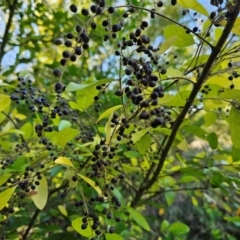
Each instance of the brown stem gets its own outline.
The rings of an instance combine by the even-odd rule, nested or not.
[[[3,57],[6,52],[4,50],[7,43],[10,30],[11,24],[12,24],[12,20],[14,15],[14,13],[16,9],[17,1],[19,0],[14,0],[12,4],[9,3],[9,15],[8,19],[4,33],[2,41],[0,48],[0,69],[1,67],[2,59]]]

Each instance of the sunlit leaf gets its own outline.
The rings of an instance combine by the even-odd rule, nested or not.
[[[94,188],[97,193],[101,196],[102,195],[102,191],[99,187],[98,185],[97,187],[97,185],[94,181],[87,177],[82,175],[83,174],[79,174],[77,175],[81,178],[93,188]]]
[[[7,183],[7,181],[11,176],[13,174],[3,174],[5,175],[1,175],[0,178],[0,186],[2,186],[6,181]]]
[[[95,81],[94,81],[87,83],[78,84],[73,82],[70,82],[66,88],[66,91],[71,92],[71,91],[75,91],[89,87],[89,86],[94,87],[107,83],[111,82],[114,80],[111,78],[105,78],[107,79],[103,79]]]
[[[17,187],[10,187],[12,188],[7,188],[7,189],[0,193],[0,210],[2,210],[5,206],[11,197],[14,192],[16,188]]]
[[[9,95],[4,94],[0,94],[0,112],[4,110],[9,107],[10,103],[11,105],[11,100]]]
[[[109,115],[117,110],[123,106],[121,105],[117,105],[115,106],[110,108],[103,112],[99,117],[97,121],[98,122],[102,119],[103,119],[109,116]]]
[[[68,215],[68,213],[65,206],[61,205],[58,205],[58,208],[61,213],[62,214],[67,217]]]
[[[203,5],[201,4],[196,0],[178,0],[178,4],[179,4],[183,7],[189,9],[191,9],[208,17],[209,15],[207,11]]]
[[[160,55],[164,53],[166,51],[171,47],[173,46],[178,37],[176,36],[172,36],[168,38],[160,47],[159,53]]]
[[[136,132],[132,134],[132,138],[131,138],[133,142],[134,143],[138,142],[148,131],[148,129],[143,129],[141,130]]]
[[[41,175],[41,180],[38,180],[40,184],[35,186],[37,187],[34,190],[35,193],[36,191],[36,194],[32,196],[31,197],[36,207],[41,210],[44,208],[47,202],[48,196],[48,186],[47,181],[44,175]]]
[[[164,35],[167,40],[170,38],[174,37],[172,36],[177,36],[177,38],[173,44],[174,46],[179,47],[185,47],[190,46],[194,44],[194,40],[191,34],[187,34],[185,29],[182,27],[175,25],[170,25],[166,27],[165,27],[164,31]]]
[[[240,149],[240,116],[239,110],[238,110],[233,106],[230,111],[228,119],[229,126],[230,130],[231,138],[233,144],[236,148]]]
[[[151,145],[151,136],[148,134],[144,135],[136,144],[137,149],[139,152],[139,153],[143,154],[148,150]]]
[[[94,230],[93,232],[91,228],[92,220],[89,220],[90,222],[87,227],[87,228],[83,230],[81,227],[82,223],[82,217],[81,217],[74,219],[71,223],[73,228],[81,235],[85,237],[90,237],[94,236]]]
[[[59,145],[63,148],[68,142],[72,140],[79,134],[79,130],[78,130],[71,128],[64,128],[64,129],[60,131],[57,135],[57,141]]]
[[[134,209],[130,207],[126,208],[128,209],[128,213],[129,212],[131,217],[143,228],[148,231],[150,231],[151,230],[147,221],[146,220],[139,211],[137,211]]]
[[[186,101],[187,100],[183,99],[182,98],[179,94],[175,95],[165,94],[163,98],[161,98],[160,102],[162,105],[171,106],[184,106],[186,102]]]
[[[63,165],[68,165],[66,166],[74,167],[70,159],[65,157],[58,157],[55,161],[55,163]]]
[[[113,234],[109,233],[105,233],[105,239],[108,240],[124,240],[124,239],[121,235],[114,233]]]

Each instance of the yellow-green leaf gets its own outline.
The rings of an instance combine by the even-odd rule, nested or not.
[[[204,15],[208,17],[209,16],[208,12],[203,5],[198,2],[199,1],[193,0],[178,0],[178,4],[179,4],[183,7],[189,9],[195,10],[195,11]]]
[[[98,187],[100,186],[97,186],[95,182],[87,177],[82,175],[83,174],[79,174],[77,175],[81,178],[90,185],[90,186],[94,188],[96,192],[100,195],[102,195],[102,190]]]
[[[114,233],[113,234],[109,233],[105,233],[105,239],[108,240],[124,240],[124,239],[121,235]]]
[[[136,132],[132,134],[132,138],[131,139],[133,142],[134,143],[138,142],[148,131],[148,129],[143,129],[141,130]]]
[[[179,47],[185,47],[190,46],[194,44],[194,40],[192,35],[191,34],[187,34],[185,29],[182,27],[175,25],[170,25],[166,27],[165,26],[164,33],[164,37],[167,39],[169,39],[173,37],[174,36],[178,37],[177,38],[173,44],[174,46]]]
[[[4,110],[8,107],[9,107],[9,106],[11,102],[10,96],[5,94],[0,94],[0,112]]]
[[[48,186],[47,181],[44,175],[41,175],[41,180],[39,180],[39,185],[36,185],[36,189],[33,191],[37,193],[31,196],[31,197],[36,207],[41,210],[44,208],[47,202],[48,196]]]
[[[74,229],[75,230],[81,235],[88,238],[93,236],[95,235],[93,230],[92,232],[91,226],[93,221],[91,220],[89,220],[90,222],[87,227],[87,228],[83,230],[81,227],[82,223],[82,217],[80,217],[75,219],[74,219],[71,224],[72,224],[72,226]]]
[[[240,18],[238,17],[235,22],[233,27],[231,31],[236,34],[239,35],[240,35]],[[227,22],[226,20],[223,20],[218,23],[222,26],[225,26]]]
[[[230,129],[231,139],[234,146],[235,147],[239,149],[240,149],[240,116],[239,110],[238,110],[234,107],[232,107],[229,114],[228,121]]]
[[[63,165],[68,165],[66,166],[74,167],[70,159],[65,157],[58,157],[55,161],[55,163]]]
[[[177,235],[175,236],[186,234],[188,231],[189,233],[189,227],[185,224],[181,222],[176,222],[172,224],[171,224],[168,229],[168,231],[174,235]]]
[[[148,223],[142,215],[141,213],[130,207],[128,207],[128,212],[129,212],[131,217],[143,228],[148,231],[150,231],[151,230]]]
[[[97,121],[98,122],[102,119],[108,116],[112,113],[118,109],[122,107],[122,105],[119,105],[112,107],[103,112],[99,117]]]
[[[107,122],[105,126],[106,141],[106,144],[108,144],[111,138],[113,132],[113,128],[111,128],[111,121],[113,114],[114,113],[111,113]]]
[[[57,141],[59,145],[63,148],[68,142],[72,140],[79,134],[79,130],[71,128],[65,128],[57,134]]]
[[[61,205],[58,205],[58,208],[62,215],[66,216],[67,218],[68,214],[68,213],[65,206]]]
[[[162,54],[166,51],[171,47],[173,46],[178,37],[176,36],[172,36],[166,40],[160,47],[159,54]]]
[[[5,206],[11,197],[14,192],[16,188],[17,187],[12,187],[10,188],[9,188],[4,191],[0,193],[0,210],[2,210]]]
[[[6,181],[7,183],[7,181],[11,176],[11,174],[5,174],[1,176],[0,177],[0,186],[2,186]]]

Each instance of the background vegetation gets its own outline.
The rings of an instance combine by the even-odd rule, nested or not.
[[[218,0],[204,1],[190,0],[136,1],[113,1],[109,0],[81,1],[5,0],[0,3],[1,22],[0,73],[0,239],[103,239],[107,240],[138,239],[240,239],[240,200],[239,196],[240,130],[239,33],[239,19],[240,2]]]

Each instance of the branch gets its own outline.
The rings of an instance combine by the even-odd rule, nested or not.
[[[17,3],[18,0],[14,0],[13,3],[14,4],[9,4],[9,15],[8,19],[4,33],[2,41],[0,48],[0,68],[1,66],[2,59],[5,53],[4,50],[7,43],[10,29],[12,22],[12,21],[16,7]]]
[[[36,219],[37,219],[38,215],[40,212],[39,208],[38,210],[37,208],[36,210],[30,221],[26,230],[22,237],[22,240],[26,240],[28,239],[28,235],[34,224]],[[66,184],[61,185],[60,187],[56,188],[49,192],[49,194],[48,198],[55,193],[62,189],[66,187]]]
[[[147,181],[142,183],[135,197],[132,201],[131,206],[135,207],[142,196],[146,190],[150,188],[156,181],[163,167],[166,158],[170,150],[175,139],[177,133],[188,112],[203,84],[210,72],[211,68],[225,43],[230,33],[238,16],[240,8],[240,1],[236,1],[235,5],[221,36],[216,45],[213,49],[195,85],[194,86],[192,91],[186,103],[181,112],[176,119],[172,129],[171,133],[165,146],[162,152],[156,169],[153,174],[152,178]]]

